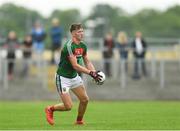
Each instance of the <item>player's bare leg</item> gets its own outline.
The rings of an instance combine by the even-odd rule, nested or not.
[[[86,92],[85,88],[83,86],[79,86],[79,87],[72,89],[73,93],[77,96],[80,102],[79,105],[78,109],[78,113],[77,117],[76,124],[84,124],[83,121],[83,117],[86,110],[89,99]]]
[[[46,107],[45,111],[46,113],[46,118],[49,124],[52,125],[54,124],[53,113],[55,111],[67,111],[71,110],[72,106],[72,100],[69,93],[62,94],[61,92],[60,96],[63,103],[58,104],[51,106]]]
[[[66,94],[60,94],[61,99],[63,103],[57,104],[52,107],[54,107],[54,111],[67,111],[71,110],[73,103],[71,97],[69,93],[64,93]]]

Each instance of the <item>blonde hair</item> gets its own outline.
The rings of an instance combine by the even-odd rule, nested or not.
[[[127,44],[127,40],[128,42],[127,37],[127,36],[125,32],[119,32],[117,38],[117,42],[120,44]]]
[[[11,30],[8,34],[8,38],[12,39],[16,38],[16,32],[12,30],[12,32]]]
[[[55,25],[59,25],[60,22],[58,18],[53,18],[52,20],[52,24]]]

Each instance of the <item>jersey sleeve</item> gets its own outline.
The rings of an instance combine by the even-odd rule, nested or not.
[[[84,49],[83,56],[87,55],[87,47],[84,43],[83,47]]]
[[[64,52],[65,52],[67,56],[73,55],[73,50],[71,44],[72,46],[72,41],[70,41],[72,40],[68,41],[66,47],[64,48]]]

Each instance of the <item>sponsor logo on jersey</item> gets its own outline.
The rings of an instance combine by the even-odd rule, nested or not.
[[[83,52],[83,48],[76,48],[74,52],[74,54],[77,58],[78,57],[82,56]]]

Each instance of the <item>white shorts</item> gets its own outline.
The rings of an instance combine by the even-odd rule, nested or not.
[[[56,83],[57,91],[60,93],[65,94],[63,93],[68,93],[70,89],[76,88],[77,87],[84,84],[83,83],[83,82],[80,76],[78,75],[74,78],[68,78],[61,76],[57,74],[55,75]]]

